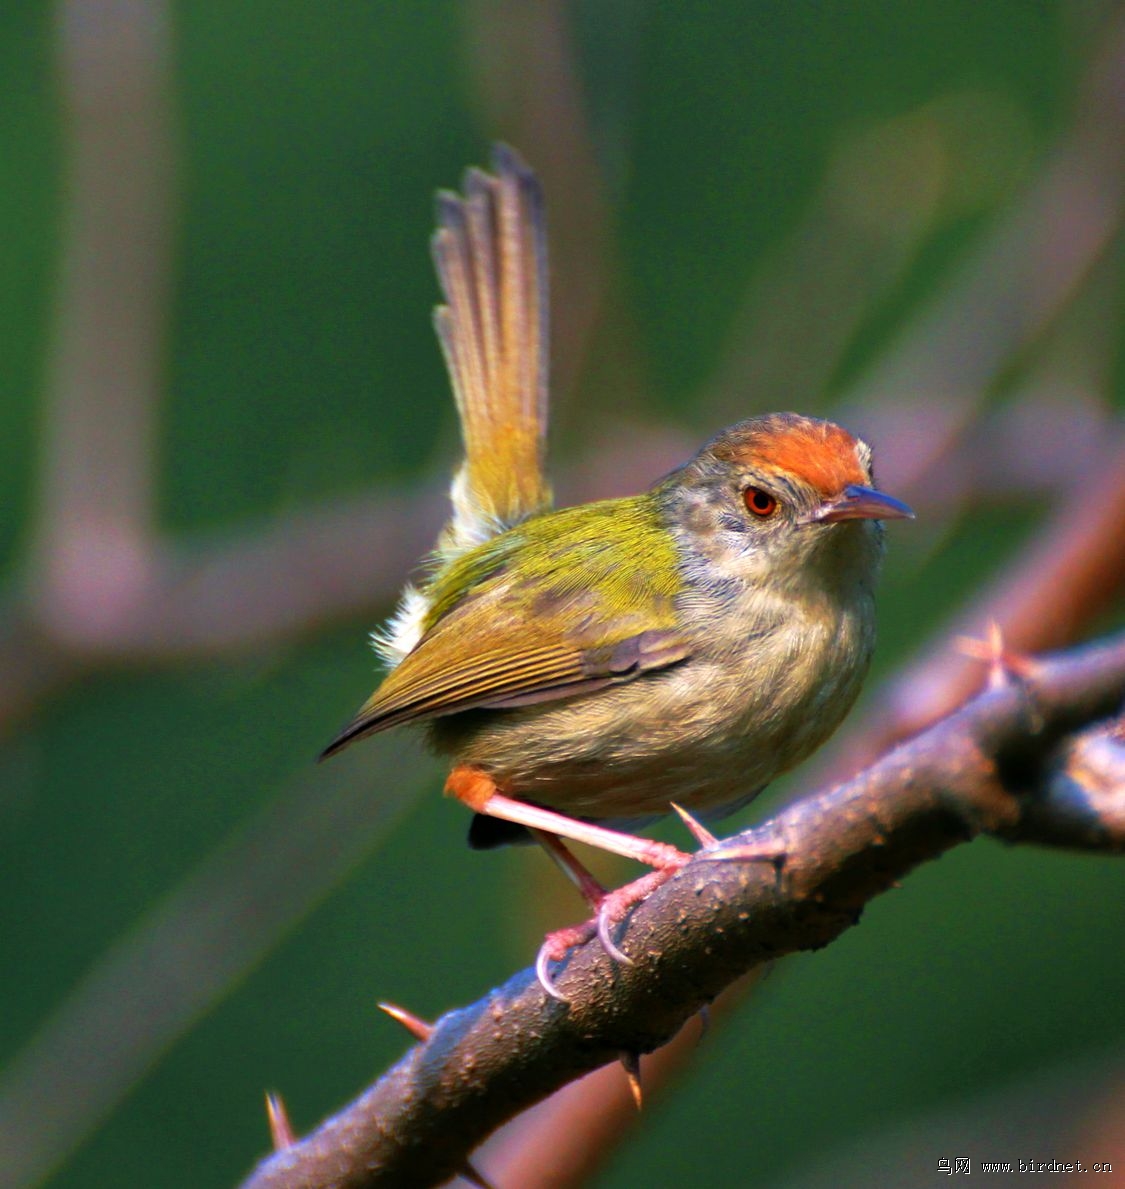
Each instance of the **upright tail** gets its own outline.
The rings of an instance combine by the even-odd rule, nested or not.
[[[465,176],[463,197],[447,191],[438,195],[438,227],[432,239],[433,256],[446,302],[435,310],[435,325],[449,372],[461,424],[465,458],[451,485],[453,515],[438,545],[441,553],[450,557],[551,506],[551,492],[544,473],[548,410],[548,304],[544,201],[535,175],[511,148],[498,144],[493,151],[494,176],[472,168]]]

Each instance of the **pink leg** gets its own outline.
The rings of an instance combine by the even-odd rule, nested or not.
[[[565,875],[573,882],[592,909],[596,911],[600,906],[606,895],[606,889],[572,853],[557,836],[543,830],[533,828],[530,832]]]
[[[445,786],[446,793],[460,800],[476,812],[526,826],[530,829],[584,843],[635,860],[651,867],[678,870],[690,856],[670,845],[583,822],[560,813],[517,800],[502,793],[492,776],[481,769],[466,765],[457,765],[450,773]]]
[[[606,952],[614,959],[624,964],[631,964],[631,960],[615,945],[608,930],[617,917],[609,914],[618,901],[618,893],[609,893],[557,836],[532,828],[531,833],[549,855],[579,890],[595,914],[590,921],[549,933],[541,948],[537,965],[540,981],[548,992],[559,997],[546,972],[547,962],[561,960],[569,949],[588,940],[596,932]]]
[[[573,840],[632,859],[657,869],[670,868],[677,871],[690,856],[671,845],[612,830],[571,818],[559,813],[513,799],[497,792],[482,803],[473,807],[477,812],[527,826],[534,831],[541,831]]]
[[[493,778],[483,770],[466,765],[454,767],[447,781],[445,790],[477,812],[525,826],[575,884],[595,913],[589,921],[548,934],[536,959],[536,974],[546,993],[563,1002],[567,1001],[551,980],[549,963],[563,959],[571,948],[597,936],[609,956],[624,965],[633,962],[614,942],[609,931],[634,906],[678,872],[693,857],[671,845],[596,826],[501,794]],[[636,860],[656,870],[612,892],[607,892],[561,841],[563,837]],[[671,806],[701,845],[707,847],[717,842],[713,835],[680,806]]]

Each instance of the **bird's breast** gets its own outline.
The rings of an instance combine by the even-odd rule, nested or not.
[[[580,697],[515,710],[470,712],[434,722],[432,736],[439,750],[491,772],[509,792],[574,816],[623,818],[665,813],[672,799],[702,812],[738,802],[804,758],[835,729],[857,695],[874,640],[870,612],[864,605],[807,604],[762,596],[709,616],[701,598],[683,609],[693,647],[690,658],[668,669]]]

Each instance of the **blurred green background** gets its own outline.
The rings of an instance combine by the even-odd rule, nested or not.
[[[189,559],[375,491],[377,516],[421,519],[456,451],[452,407],[428,316],[437,294],[427,252],[433,193],[508,138],[544,176],[556,262],[559,396],[554,470],[563,495],[619,490],[737,417],[772,407],[868,409],[881,391],[867,381],[966,274],[1084,118],[1081,95],[1121,15],[1113,5],[1026,0],[593,2],[571,4],[241,3],[43,5],[10,0],[0,11],[0,358],[0,539],[11,606],[35,598],[68,222],[74,196],[59,31],[112,56],[123,19],[153,51],[154,94],[167,87],[169,291],[156,287],[152,467],[156,528]],[[282,1090],[298,1130],[306,1130],[401,1055],[406,1038],[373,1007],[386,997],[428,1018],[475,999],[533,957],[536,933],[579,909],[539,855],[468,852],[465,811],[440,798],[442,772],[404,737],[381,738],[321,770],[311,761],[376,680],[367,640],[403,573],[398,560],[365,605],[329,593],[301,624],[234,647],[75,648],[78,660],[7,716],[0,760],[0,1125],[18,1150],[0,1184],[232,1186],[268,1147],[261,1093]],[[1125,1159],[1081,1139],[1125,1092],[1125,871],[1119,862],[979,842],[917,873],[828,951],[788,961],[701,1049],[690,1077],[652,1104],[598,1185],[929,1183],[940,1157]],[[1094,450],[1121,412],[1121,246],[1116,232],[1040,332],[1002,352],[979,391],[943,391],[933,377],[876,445],[885,474],[910,476],[909,459],[949,408],[1024,429],[1011,450]],[[1032,481],[997,473],[1002,452],[933,469],[917,498],[931,523],[892,531],[875,680],[896,668],[1032,536],[1066,485],[1045,462]],[[971,347],[1010,330],[983,324],[966,337]],[[1119,604],[1085,633],[1122,622]],[[235,589],[231,617],[254,619]],[[409,552],[431,545],[421,526]]]

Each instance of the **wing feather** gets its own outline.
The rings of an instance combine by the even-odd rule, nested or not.
[[[675,599],[681,588],[676,548],[652,499],[641,496],[605,501],[532,519],[442,566],[425,591],[430,610],[421,625],[421,639],[390,673],[355,718],[323,754],[330,755],[356,738],[399,724],[479,709],[504,710],[580,695],[667,668],[690,656],[689,642],[680,625]],[[645,565],[622,564],[629,557],[645,557]]]
[[[457,615],[457,623],[440,625],[394,670],[352,721],[324,752],[323,759],[361,737],[404,723],[448,715],[471,709],[511,709],[587,693],[667,667],[689,657],[688,644],[673,630],[646,630],[610,644],[584,648],[569,644],[501,637],[476,653],[469,651],[473,625]]]

